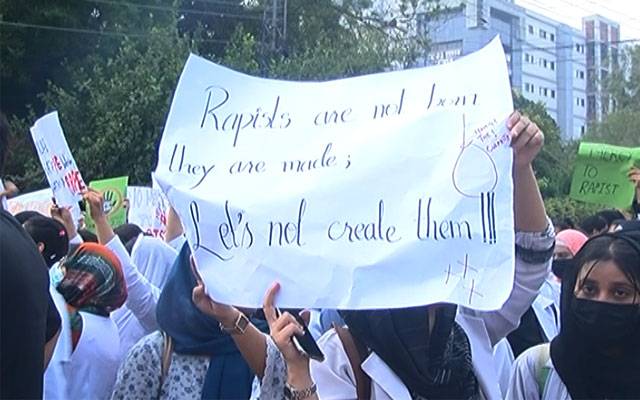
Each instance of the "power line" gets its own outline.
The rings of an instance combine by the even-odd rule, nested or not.
[[[156,36],[170,36],[157,33],[124,32],[101,30],[96,30],[80,28],[66,27],[54,26],[37,24],[33,24],[14,21],[0,21],[0,25],[18,28],[37,29],[63,32],[74,33],[93,34],[109,36],[136,37],[146,38]],[[197,41],[208,42],[225,44],[229,43],[229,40],[215,39],[200,39]]]
[[[101,0],[84,0],[87,2],[120,6],[125,6],[136,7],[142,9],[185,14],[190,14],[225,17],[238,19],[261,20],[261,17],[250,15],[242,15],[230,13],[219,12],[211,11],[193,10],[174,8],[165,6],[133,3],[123,1]]]

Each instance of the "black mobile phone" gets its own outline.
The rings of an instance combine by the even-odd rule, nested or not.
[[[315,341],[302,317],[300,315],[298,310],[284,310],[289,312],[303,328],[304,334],[302,335],[294,335],[291,339],[298,349],[306,354],[310,358],[319,362],[324,362],[325,357]],[[276,312],[279,317],[281,314],[281,310],[276,307]]]
[[[292,340],[299,349],[304,352],[312,359],[319,362],[324,362],[325,357],[315,340],[308,329],[307,325],[299,314],[299,313],[292,314],[296,320],[300,323],[303,328],[304,334],[302,335],[293,335]]]

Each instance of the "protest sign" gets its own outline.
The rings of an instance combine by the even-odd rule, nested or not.
[[[127,212],[125,202],[127,196],[128,176],[92,181],[88,186],[102,193],[104,200],[104,211],[111,226],[116,227],[121,225],[127,222]],[[91,217],[89,212],[85,212],[85,220],[86,228],[92,231],[95,231],[95,224]]]
[[[632,203],[635,191],[634,185],[628,178],[628,172],[633,165],[640,162],[640,147],[630,148],[594,143],[583,142],[579,146],[570,193],[571,197],[578,200],[621,208],[628,208]]]
[[[81,193],[87,188],[69,149],[56,111],[39,118],[31,128],[32,137],[40,160],[54,197],[59,205],[65,207],[70,207],[75,221],[79,220],[81,214],[78,202],[82,199]]]
[[[46,216],[50,216],[50,208],[52,204],[52,193],[51,189],[44,189],[37,191],[23,194],[8,200],[8,210],[13,216],[23,211],[36,211]]]
[[[512,113],[511,89],[502,45],[497,37],[484,49],[446,65],[365,76],[326,82],[291,82],[262,79],[238,73],[193,55],[188,59],[177,86],[159,150],[159,159],[154,177],[181,218],[190,245],[211,297],[223,303],[259,307],[266,289],[275,280],[282,284],[277,303],[282,307],[351,308],[407,307],[445,301],[480,309],[498,309],[508,297],[513,285],[514,261],[513,186],[511,176],[512,152],[504,120]],[[478,71],[492,71],[479,77]]]
[[[162,192],[158,189],[154,189],[147,187],[129,186],[128,191],[129,206],[128,215],[128,222],[138,225],[146,234],[163,239],[166,231],[166,214],[168,207],[168,203]]]

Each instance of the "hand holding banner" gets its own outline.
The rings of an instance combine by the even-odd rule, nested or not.
[[[514,262],[514,235],[510,137],[504,122],[512,111],[511,94],[503,48],[497,38],[483,50],[446,65],[324,82],[285,82],[249,77],[194,56],[189,57],[176,90],[159,151],[159,161],[154,177],[179,215],[208,290],[217,301],[244,306],[260,306],[265,289],[276,279],[283,285],[278,301],[282,307],[358,308],[405,307],[445,301],[485,310],[499,308],[512,290]],[[492,71],[479,78],[478,71]]]
[[[86,186],[66,142],[62,128],[59,121],[57,112],[52,112],[38,119],[30,130],[40,160],[54,197],[60,206],[69,207],[76,222],[80,219],[81,213],[78,203],[82,198],[81,193],[86,190]]]

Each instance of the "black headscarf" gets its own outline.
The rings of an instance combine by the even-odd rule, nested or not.
[[[621,231],[616,233],[600,235],[590,239],[575,257],[576,262],[569,265],[563,276],[561,296],[561,331],[551,343],[551,358],[554,366],[573,399],[596,398],[635,399],[640,398],[640,305],[612,304],[580,299],[573,294],[582,265],[582,256],[594,242],[605,237],[610,237],[617,241],[623,241],[635,249],[636,268],[640,269],[640,231]],[[577,310],[585,306],[597,311],[581,315]],[[589,321],[584,319],[584,315],[594,316],[594,320]],[[584,326],[591,326],[592,332],[586,332]],[[627,318],[614,318],[617,316],[626,314]],[[596,318],[604,323],[594,324]]]
[[[346,311],[340,312],[354,338],[376,353],[399,377],[414,397],[437,399],[447,398],[468,399],[474,398],[479,393],[477,380],[473,372],[470,344],[465,332],[454,320],[457,309],[456,305],[446,305],[431,306],[437,308],[434,329],[429,333],[429,318],[427,306],[397,309]]]
[[[174,351],[179,354],[194,355],[205,355],[211,357],[202,392],[202,399],[232,399],[249,398],[251,393],[251,387],[254,375],[239,351],[230,335],[220,330],[218,322],[200,311],[192,301],[192,290],[197,285],[190,266],[191,253],[189,246],[185,243],[174,264],[170,275],[163,289],[157,305],[157,319],[159,326],[174,340]]]

